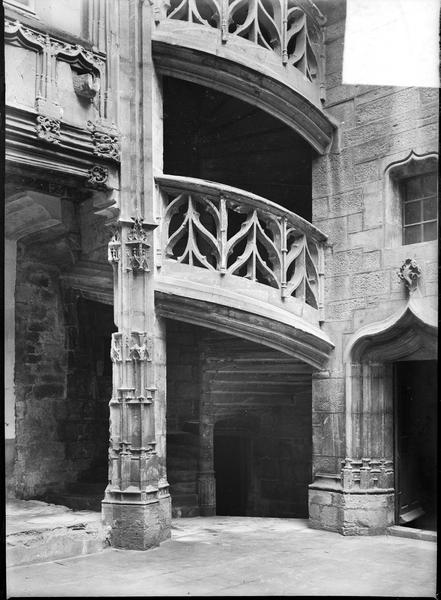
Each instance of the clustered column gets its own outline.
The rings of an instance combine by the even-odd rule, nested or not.
[[[110,404],[109,483],[106,489],[103,510],[104,519],[111,527],[111,541],[113,546],[142,549],[158,544],[169,535],[170,501],[165,470],[165,458],[157,450],[156,427],[156,415],[163,413],[155,410],[155,402],[161,401],[161,389],[158,393],[156,381],[157,370],[162,366],[156,359],[162,349],[155,346],[162,341],[155,331],[153,284],[150,268],[153,226],[144,226],[142,218],[133,218],[131,223],[120,221],[109,245],[109,260],[114,268],[115,294],[115,311],[118,315],[119,331],[112,335],[111,356],[113,364],[113,392]]]
[[[113,365],[113,389],[110,403],[109,480],[102,506],[104,522],[110,527],[110,541],[113,546],[141,550],[157,545],[170,535],[171,503],[166,475],[165,436],[166,403],[165,342],[164,324],[155,312],[155,230],[158,224],[153,172],[161,169],[162,143],[161,115],[162,107],[158,91],[159,86],[152,59],[151,26],[151,4],[138,0],[118,3],[118,75],[121,92],[118,101],[118,125],[121,143],[120,200],[119,217],[109,244],[108,257],[114,272],[114,317],[118,332],[112,335],[111,354]]]

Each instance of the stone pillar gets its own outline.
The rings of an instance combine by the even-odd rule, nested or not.
[[[200,513],[201,516],[214,516],[216,513],[216,489],[214,465],[214,428],[212,404],[210,390],[210,373],[207,373],[206,364],[202,363],[202,369],[200,397],[199,444],[200,455],[199,460],[198,486]]]
[[[5,357],[4,361],[5,375],[5,461],[6,491],[8,493],[12,484],[12,477],[14,464],[15,446],[15,393],[14,384],[15,362],[15,293],[16,271],[16,252],[17,244],[16,240],[5,239],[5,266],[4,297],[5,301],[4,324],[4,347]]]
[[[102,505],[103,518],[111,531],[111,544],[116,547],[143,550],[157,545],[170,535],[171,505],[166,475],[165,428],[165,334],[162,321],[156,316],[154,303],[155,243],[154,231],[157,226],[153,175],[157,126],[156,122],[160,117],[160,104],[155,101],[157,90],[151,52],[151,5],[140,0],[120,4],[120,32],[121,47],[119,76],[122,90],[129,90],[120,98],[120,127],[122,148],[120,214],[109,245],[109,260],[114,270],[114,301],[115,323],[119,331],[112,336],[113,390],[110,404],[109,482]],[[131,94],[135,94],[135,101],[131,101]]]
[[[371,362],[347,363],[344,393],[345,427],[345,460],[339,460],[334,474],[317,473],[313,483],[310,487],[310,523],[314,527],[337,531],[346,535],[371,534],[383,534],[389,526],[393,524],[394,515],[393,432],[393,396],[391,367]]]

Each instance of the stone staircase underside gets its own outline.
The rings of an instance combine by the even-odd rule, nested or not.
[[[272,348],[309,364],[317,369],[323,369],[334,346],[325,333],[317,326],[312,325],[302,318],[264,302],[247,297],[233,291],[210,287],[182,279],[159,277],[156,283],[155,299],[158,313],[164,317],[182,321],[228,333]]]

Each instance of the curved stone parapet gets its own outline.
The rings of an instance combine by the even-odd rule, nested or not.
[[[327,237],[303,218],[264,198],[236,188],[198,179],[178,176],[163,175],[156,177],[161,207],[160,226],[157,231],[157,272],[155,276],[155,287],[160,313],[166,316],[226,331],[270,346],[298,357],[320,369],[334,346],[320,328],[323,290],[323,247]]]
[[[274,307],[267,303],[245,299],[239,294],[230,291],[220,294],[208,286],[195,286],[184,279],[179,281],[160,277],[156,280],[155,302],[157,313],[163,317],[178,320],[213,329],[250,340],[273,348],[304,361],[319,370],[325,368],[334,345],[325,333],[317,327],[311,326],[306,320]]]
[[[212,0],[173,0],[168,3],[157,0],[152,38],[155,64],[159,72],[214,88],[256,105],[277,117],[298,132],[318,153],[324,153],[331,143],[334,127],[322,109],[323,89],[323,38],[321,26],[322,16],[311,2],[298,0]]]
[[[184,275],[186,279],[236,291],[240,289],[244,295],[261,298],[292,313],[307,313],[308,321],[318,324],[321,315],[323,292],[323,255],[326,236],[310,223],[288,210],[260,196],[232,187],[194,178],[164,175],[155,178],[161,194],[162,207],[161,228],[162,272],[175,276]]]

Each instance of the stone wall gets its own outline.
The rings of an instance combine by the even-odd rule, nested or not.
[[[108,404],[112,394],[112,377],[110,355],[110,344],[111,334],[115,329],[113,322],[113,307],[83,299],[73,289],[65,292],[65,320],[68,354],[67,387],[68,418],[60,424],[60,431],[65,444],[66,458],[69,462],[71,472],[78,481],[101,484],[103,491],[107,482],[107,471],[109,415]]]
[[[29,255],[24,246],[19,244],[17,260],[16,303],[16,361],[15,380],[16,402],[16,443],[15,486],[18,497],[28,498],[43,494],[48,486],[70,477],[66,465],[65,445],[60,430],[60,423],[66,418],[68,413],[66,372],[67,358],[65,347],[65,328],[58,268]]]
[[[56,243],[39,242],[33,245],[18,244],[16,291],[16,365],[15,369],[16,419],[15,470],[11,485],[17,496],[27,498],[44,497],[49,493],[59,491],[78,479],[92,482],[99,478],[104,489],[107,479],[108,403],[111,395],[110,336],[113,327],[113,308],[80,299],[78,293],[63,287],[59,276],[65,272],[61,253]]]
[[[335,344],[328,371],[315,374],[313,384],[313,470],[316,481],[310,490],[310,521],[313,526],[336,530],[346,534],[383,532],[394,520],[394,497],[389,484],[382,494],[343,494],[339,478],[342,459],[346,456],[360,458],[367,439],[391,436],[390,430],[374,428],[366,413],[365,426],[374,429],[365,431],[353,425],[351,439],[346,428],[346,398],[344,353],[350,337],[363,326],[399,313],[406,305],[408,293],[396,273],[407,258],[415,259],[422,271],[420,286],[421,297],[435,309],[437,304],[437,242],[401,245],[401,199],[388,169],[412,159],[419,165],[423,164],[421,156],[426,156],[427,170],[433,170],[434,159],[429,157],[438,150],[437,128],[438,90],[428,89],[343,85],[342,78],[344,35],[344,2],[338,2],[338,10],[329,9],[326,36],[326,109],[338,122],[338,130],[330,153],[315,160],[313,164],[313,223],[329,236],[325,265],[325,322],[323,327]],[[364,400],[363,411],[377,404],[369,397]],[[387,405],[391,403],[389,388]],[[419,174],[414,169],[407,174]]]
[[[434,89],[402,88],[342,84],[342,68],[344,37],[344,13],[330,10],[326,36],[326,80],[327,90],[326,109],[338,122],[338,134],[329,154],[316,159],[313,164],[313,223],[329,236],[329,248],[326,256],[325,275],[325,330],[336,345],[330,364],[330,377],[314,382],[314,471],[336,472],[344,452],[344,399],[343,352],[349,337],[363,325],[386,318],[404,306],[407,292],[396,273],[406,258],[415,258],[422,270],[421,286],[424,295],[435,307],[437,302],[437,258],[436,241],[404,246],[398,240],[401,226],[398,218],[390,220],[390,204],[397,201],[391,194],[387,170],[391,164],[405,160],[412,150],[417,156],[437,152],[437,105],[438,91]]]
[[[199,379],[200,375],[199,364],[200,351],[197,344],[202,340],[197,328],[182,322],[167,320],[167,431],[181,431],[186,421],[199,420]]]
[[[197,502],[196,478],[198,467],[198,426],[200,418],[200,386],[204,369],[210,381],[212,402],[208,419],[219,425],[225,435],[246,435],[248,447],[247,466],[247,497],[246,514],[251,516],[306,517],[308,485],[311,481],[311,382],[303,384],[301,390],[294,382],[293,368],[304,370],[295,360],[264,347],[230,336],[221,335],[183,323],[167,321],[167,408],[168,476],[171,488],[175,516],[196,514],[196,507],[180,506],[184,501]],[[262,355],[267,371],[262,384],[260,374]],[[209,366],[200,360],[203,349],[210,358]],[[245,364],[233,363],[236,356],[247,356]],[[232,358],[232,363],[225,364],[225,357]],[[244,365],[246,373],[240,374]],[[311,367],[305,366],[306,373]]]
[[[253,516],[304,518],[308,516],[308,486],[311,481],[311,402],[305,401],[294,407],[269,407],[260,413],[260,426],[253,440],[251,459],[251,477],[247,514]]]

